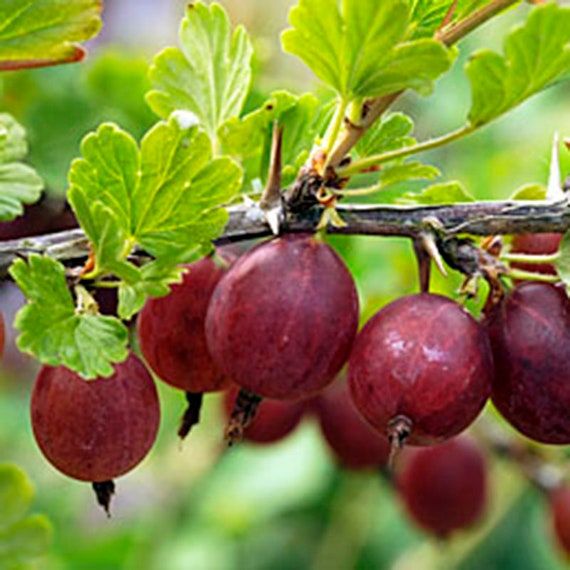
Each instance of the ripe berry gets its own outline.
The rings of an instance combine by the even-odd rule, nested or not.
[[[244,430],[242,436],[247,441],[259,444],[267,444],[274,443],[288,436],[299,424],[305,410],[305,404],[301,402],[291,402],[267,399],[263,399],[259,404],[254,418]],[[225,391],[223,402],[224,411],[228,419],[230,419],[239,390],[235,388]]]
[[[346,381],[337,382],[322,393],[317,396],[313,405],[324,437],[341,466],[353,470],[372,469],[382,467],[387,463],[390,451],[390,447],[387,438],[376,431],[363,419],[352,401]]]
[[[387,434],[394,445],[399,446],[405,441],[414,445],[430,445],[441,442],[461,432],[472,423],[483,407],[489,394],[492,369],[492,358],[485,330],[458,304],[442,296],[425,293],[401,298],[383,308],[366,325],[357,338],[349,361],[349,383],[352,396],[359,411],[382,434]]]
[[[188,266],[182,282],[172,286],[171,293],[166,297],[151,299],[146,303],[138,319],[138,336],[142,353],[148,364],[158,377],[172,386],[186,392],[189,406],[178,434],[183,438],[199,420],[202,393],[216,391],[226,387],[230,382],[215,365],[210,356],[206,342],[204,323],[208,306],[213,290],[224,273],[224,269],[216,264],[210,256]]]
[[[549,233],[542,233],[540,234],[521,234],[517,235],[513,238],[511,250],[512,253],[520,253],[538,255],[554,254],[558,251],[563,234]],[[530,264],[517,262],[510,264],[515,268],[523,270],[541,273],[545,274],[556,275],[556,270],[554,266],[550,264]]]
[[[307,234],[284,236],[259,245],[240,258],[220,281],[213,294],[206,320],[206,335],[213,359],[228,377],[247,390],[261,396],[276,399],[296,399],[305,398],[319,391],[333,379],[348,357],[358,324],[358,298],[352,277],[338,255],[327,245]]]
[[[562,485],[550,493],[550,509],[554,533],[561,548],[566,553],[566,557],[570,557],[570,486]]]
[[[570,444],[570,360],[569,356],[570,338],[570,302],[563,288],[543,283],[525,283],[515,288],[490,314],[487,321],[495,363],[495,373],[492,385],[492,400],[507,421],[526,436],[540,442],[554,444]]]
[[[398,490],[410,517],[422,528],[441,537],[446,537],[453,531],[470,527],[480,519],[486,505],[487,491],[487,470],[485,457],[473,439],[462,436],[430,448],[410,450],[397,479]]]
[[[43,454],[54,467],[70,477],[103,485],[131,470],[145,457],[155,440],[158,428],[160,413],[157,392],[153,380],[142,362],[132,353],[125,362],[117,365],[112,377],[86,381],[74,372],[63,367],[42,366],[34,386],[31,403],[31,417],[34,436]]]

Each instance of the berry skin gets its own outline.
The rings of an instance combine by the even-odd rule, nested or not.
[[[361,413],[381,434],[387,434],[393,442],[397,439],[399,444],[428,445],[439,443],[461,432],[471,424],[482,409],[489,395],[492,370],[492,358],[485,330],[461,307],[449,299],[438,295],[424,293],[398,299],[380,310],[366,325],[356,339],[349,363],[349,385],[354,402]]]
[[[567,558],[570,558],[570,486],[562,485],[551,492],[549,497],[553,531],[559,545],[566,555]]]
[[[520,253],[538,255],[554,254],[558,251],[563,234],[549,233],[542,233],[540,234],[521,234],[517,235],[513,238],[511,250],[512,253]],[[556,275],[556,270],[554,266],[550,264],[540,264],[512,263],[511,265],[515,268],[527,271],[535,272],[552,275]]]
[[[338,462],[343,467],[350,470],[362,470],[379,468],[387,464],[390,451],[390,446],[386,437],[379,434],[364,420],[353,404],[346,382],[342,381],[334,384],[317,396],[313,406],[319,421],[322,433]]]
[[[430,448],[409,450],[397,479],[399,493],[409,515],[420,527],[440,537],[446,537],[455,530],[468,528],[476,523],[484,512],[487,496],[487,469],[485,457],[473,439],[462,436]]]
[[[138,318],[138,334],[141,350],[147,363],[160,379],[174,387],[192,393],[216,391],[225,388],[229,382],[212,361],[207,347],[204,327],[204,323],[209,302],[214,289],[224,273],[224,269],[218,266],[210,256],[188,266],[188,270],[184,275],[182,283],[173,285],[170,295],[148,300]]]
[[[243,431],[243,439],[256,444],[269,444],[278,442],[286,437],[299,425],[305,410],[305,404],[301,402],[291,402],[267,399],[263,399],[259,404],[253,420]],[[237,388],[232,388],[224,393],[223,406],[227,419],[231,417],[237,395],[239,391]]]
[[[505,419],[524,435],[536,441],[552,444],[570,444],[570,361],[569,357],[570,337],[570,302],[563,288],[543,283],[526,283],[516,287],[490,314],[487,322],[495,363],[495,373],[492,385],[492,400]]]
[[[132,353],[125,362],[117,365],[113,377],[86,381],[74,372],[62,367],[42,366],[34,386],[31,403],[31,414],[34,436],[43,454],[53,466],[66,475],[75,479],[92,482],[106,482],[131,470],[145,457],[155,440],[159,424],[160,413],[157,392],[153,380],[142,362]]]
[[[214,360],[227,376],[243,388],[260,396],[276,399],[299,399],[309,397],[330,383],[348,358],[358,324],[358,300],[353,280],[343,262],[329,246],[306,234],[284,236],[259,245],[240,258],[220,281],[213,294],[206,320],[206,332],[209,348]]]

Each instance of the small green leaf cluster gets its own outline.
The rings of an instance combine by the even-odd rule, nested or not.
[[[1,112],[0,117],[0,221],[9,221],[22,214],[24,204],[31,204],[38,199],[43,188],[43,182],[34,169],[22,162],[25,158],[28,152],[25,130],[13,117]]]
[[[2,508],[0,512],[0,567],[7,570],[22,570],[36,568],[37,559],[46,554],[51,542],[52,528],[48,520],[42,515],[28,515],[34,493],[33,488],[26,474],[14,465],[0,464],[0,504]]]

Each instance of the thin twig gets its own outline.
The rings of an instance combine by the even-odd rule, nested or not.
[[[521,233],[564,232],[570,227],[570,207],[567,200],[555,203],[535,201],[505,202],[483,202],[436,206],[348,205],[340,205],[336,208],[345,223],[345,227],[328,227],[327,232],[348,235],[365,235],[415,237],[425,231],[431,221],[437,220],[442,232],[449,236],[461,234],[480,235],[504,235]],[[44,254],[61,261],[81,263],[89,253],[89,243],[80,229],[10,241],[0,242],[0,278],[6,277],[8,267],[16,258],[25,257],[32,253]],[[270,228],[261,216],[252,216],[251,206],[237,206],[229,208],[230,220],[223,235],[215,242],[219,245],[270,236]],[[289,216],[285,223],[284,232],[315,231],[323,210],[316,208],[302,214]],[[136,256],[145,256],[143,252],[135,252]]]

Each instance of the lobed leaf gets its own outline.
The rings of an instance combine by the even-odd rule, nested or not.
[[[452,52],[439,42],[431,39],[410,40],[408,36],[411,22],[410,6],[406,0],[386,0],[382,2],[375,0],[299,0],[298,4],[290,10],[289,19],[292,28],[285,31],[281,37],[284,50],[302,59],[320,79],[335,89],[344,100],[379,96],[408,88],[416,89],[424,93],[430,91],[434,80],[450,67],[452,60]]]
[[[85,49],[76,43],[90,39],[97,34],[102,25],[100,16],[102,0],[76,0],[72,2],[61,0],[3,0],[0,6],[0,71],[67,63],[81,60],[85,54]]]
[[[215,2],[208,6],[200,2],[188,5],[186,15],[182,22],[179,34],[181,48],[166,48],[155,59],[150,71],[150,76],[154,89],[147,94],[147,101],[154,112],[165,119],[174,111],[182,109],[192,112],[198,119],[212,140],[216,141],[218,128],[231,117],[239,115],[248,92],[251,79],[251,62],[253,51],[250,40],[244,28],[240,25],[232,32],[228,16],[222,7]]]
[[[466,66],[466,71],[471,84],[472,102],[469,119],[474,126],[479,126],[487,123],[517,106],[536,93],[552,85],[570,73],[570,8],[563,8],[551,3],[533,9],[525,24],[515,29],[505,40],[504,56],[489,50],[482,50],[474,54]]]
[[[441,173],[438,168],[415,161],[399,164],[395,164],[385,167],[380,171],[379,178],[379,182],[382,188],[385,189],[395,184],[402,182],[406,182],[414,180],[430,180],[439,177]]]
[[[30,256],[27,263],[20,259],[13,263],[10,269],[10,274],[29,301],[16,315],[15,324],[20,333],[17,343],[21,351],[31,354],[41,362],[45,364],[56,366],[61,364],[76,371],[86,378],[95,378],[99,376],[110,376],[113,372],[113,363],[123,361],[127,356],[128,331],[120,321],[113,317],[95,315],[76,304],[67,286],[65,268],[58,262],[48,257],[43,257],[35,254]]]

